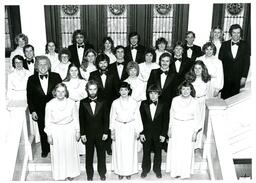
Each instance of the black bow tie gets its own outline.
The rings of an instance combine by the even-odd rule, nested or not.
[[[236,42],[231,42],[232,46],[235,45],[239,46],[239,42],[234,43]]]
[[[137,46],[131,46],[131,49],[137,49]]]
[[[106,74],[105,75],[107,74],[107,70],[100,70],[99,73],[100,71],[100,75]]]
[[[169,71],[164,71],[160,70],[160,74],[163,74],[164,72],[165,76],[166,74],[167,76]]]
[[[28,65],[29,64],[34,63],[34,59],[30,60],[27,60]]]
[[[124,65],[124,62],[120,63],[117,62],[117,66],[122,65]]]
[[[158,102],[157,101],[153,101],[151,100],[150,99],[149,104],[154,104],[156,106]]]
[[[44,76],[46,80],[48,76],[47,74],[43,75],[39,75],[41,79],[44,79]]]
[[[94,102],[96,103],[97,102],[97,98],[91,99],[90,97],[89,99],[89,103]]]
[[[182,61],[182,57],[178,58],[174,57],[174,62],[179,61],[181,62]]]
[[[82,45],[78,45],[78,48],[84,48],[86,46]]]

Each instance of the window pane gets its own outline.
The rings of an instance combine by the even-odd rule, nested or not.
[[[11,42],[10,33],[9,26],[8,15],[8,11],[6,7],[5,10],[5,48],[11,48]]]

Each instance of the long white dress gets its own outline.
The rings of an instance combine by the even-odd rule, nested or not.
[[[143,83],[143,81],[138,78],[140,77],[131,78],[133,77],[129,77],[125,80],[124,81],[130,84],[132,91],[131,97],[135,100],[140,104],[141,101],[146,99],[146,85],[144,81]]]
[[[222,42],[220,40],[216,40],[214,41],[213,39],[212,43],[216,46],[216,52],[215,57],[218,58],[219,53],[221,45],[222,45]]]
[[[196,97],[195,97],[198,103],[199,110],[199,114],[198,116],[199,120],[200,128],[203,128],[202,129],[198,134],[195,146],[195,149],[200,148],[200,149],[202,148],[203,134],[205,118],[205,112],[206,108],[205,101],[209,98],[210,86],[210,81],[209,81],[206,83],[200,79],[197,78],[192,84],[193,85],[196,92]]]
[[[78,110],[77,109],[74,101],[68,98],[65,98],[64,101],[59,101],[58,99],[54,98],[46,104],[45,117],[45,128],[44,130],[47,134],[52,136],[53,140],[53,145],[50,145],[51,152],[51,156],[52,174],[54,180],[63,180],[68,177],[75,177],[80,175],[80,161],[78,151],[77,143],[75,135],[79,130]]]
[[[66,78],[69,65],[72,64],[70,62],[63,64],[65,63],[61,62],[55,67],[56,68],[52,71],[58,73],[61,77],[62,81],[63,80]]]
[[[214,92],[215,90],[220,91],[223,87],[224,83],[223,68],[222,62],[216,57],[212,56],[213,57],[207,57],[204,55],[202,56],[197,58],[197,60],[199,60],[203,61],[207,68],[209,73],[211,76],[209,92],[209,96],[210,98],[214,97]]]
[[[90,73],[97,70],[96,66],[92,64],[89,64],[85,72],[80,66],[80,72],[83,78],[87,81],[89,80]]]
[[[62,82],[65,83],[69,92],[69,98],[75,101],[77,109],[79,109],[80,101],[82,99],[87,97],[87,93],[85,89],[85,88],[87,81],[86,81],[82,79],[71,79],[71,80],[67,82]],[[79,140],[78,146],[79,154],[83,155],[84,153],[85,155],[85,145],[80,141]]]
[[[7,99],[10,100],[26,100],[26,92],[27,82],[30,75],[31,77],[31,72],[25,69],[20,70],[14,69],[8,76],[7,96]]]
[[[169,132],[171,132],[171,138],[169,138],[166,163],[166,172],[170,172],[171,177],[179,176],[182,178],[188,178],[191,176],[192,168],[192,161],[194,161],[193,146],[194,144],[192,140],[193,133],[197,131],[199,127],[198,122],[198,107],[197,102],[194,98],[190,96],[191,97],[185,99],[180,96],[178,96],[172,99],[172,105],[170,111],[170,115]]]
[[[140,72],[138,77],[143,81],[147,83],[148,80],[151,72],[151,70],[160,68],[159,64],[155,63],[150,63],[142,62],[144,63],[140,63],[139,66]]]
[[[54,55],[48,54],[45,55],[50,59],[51,65],[51,70],[54,71],[56,67],[57,67],[60,62],[58,58],[58,54],[56,53],[52,54]]]
[[[127,101],[123,100],[120,96],[120,98],[116,99],[112,104],[110,115],[110,130],[115,133],[115,139],[112,143],[112,168],[116,174],[124,176],[128,176],[133,174],[138,173],[138,154],[137,145],[138,141],[137,138],[139,134],[143,129],[143,127],[139,110],[139,106],[136,101],[129,97]]]

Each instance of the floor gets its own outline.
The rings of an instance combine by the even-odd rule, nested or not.
[[[40,144],[36,144],[35,149],[34,160],[29,163],[30,170],[27,175],[26,180],[27,181],[53,181],[50,169],[50,153],[47,158],[41,158],[41,154],[40,153],[41,151]],[[195,166],[194,170],[195,174],[193,174],[189,180],[210,180],[209,176],[206,161],[202,159],[202,153],[200,152],[196,152],[195,155]],[[131,180],[156,180],[166,181],[169,180],[174,180],[170,177],[169,173],[166,173],[163,169],[162,172],[162,179],[160,179],[156,178],[155,173],[151,171],[146,178],[143,179],[140,177],[141,171],[140,169],[139,173],[132,176]],[[85,156],[83,155],[84,156],[80,156],[81,168],[81,173],[79,177],[74,178],[74,181],[82,181],[86,180],[85,165]],[[106,157],[107,167],[107,175],[106,173],[107,180],[118,180],[118,176],[111,172],[110,168],[110,164],[111,156],[107,155]],[[96,170],[95,169],[94,178],[95,181],[100,180],[100,178]],[[166,154],[163,150],[162,157],[162,162],[165,162]],[[142,156],[142,152],[139,152],[139,165],[141,162]],[[122,181],[126,181],[125,177]],[[35,169],[31,168],[33,165]],[[95,162],[97,161],[95,156]]]

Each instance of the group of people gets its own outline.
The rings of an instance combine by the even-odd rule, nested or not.
[[[211,32],[210,40],[201,47],[194,44],[195,33],[191,31],[186,32],[185,43],[177,42],[171,51],[167,49],[168,42],[162,37],[156,41],[155,49],[147,48],[140,44],[140,35],[136,32],[130,32],[129,37],[129,45],[125,47],[121,45],[114,47],[114,43],[111,37],[104,37],[103,42],[103,48],[97,53],[92,45],[86,41],[84,33],[80,30],[76,30],[73,35],[72,45],[57,52],[57,45],[51,40],[46,45],[46,54],[41,56],[34,56],[34,47],[28,43],[28,38],[23,34],[19,34],[15,40],[18,46],[11,54],[11,72],[8,77],[8,84],[7,97],[11,100],[27,99],[28,107],[33,119],[38,125],[42,152],[41,156],[45,158],[51,152],[52,171],[54,180],[71,180],[80,174],[80,163],[79,154],[86,154],[86,166],[87,180],[93,180],[94,171],[93,167],[94,153],[95,147],[97,152],[97,169],[101,180],[106,180],[106,153],[112,156],[111,168],[121,181],[124,177],[131,180],[131,175],[138,173],[138,152],[142,143],[143,154],[141,178],[145,178],[151,169],[151,153],[154,151],[153,170],[157,178],[161,178],[162,149],[167,150],[166,172],[170,172],[171,177],[182,179],[190,178],[194,149],[203,149],[203,130],[205,119],[205,101],[209,98],[228,98],[239,93],[240,88],[245,86],[250,63],[249,51],[245,41],[241,39],[242,29],[239,24],[233,24],[229,31],[231,39],[223,42],[223,33],[221,28],[215,27]]]

